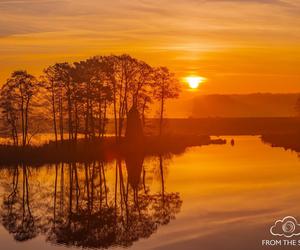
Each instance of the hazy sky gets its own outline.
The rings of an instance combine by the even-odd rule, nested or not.
[[[4,81],[13,69],[26,69],[32,73],[39,74],[44,67],[55,62],[79,60],[96,54],[127,53],[144,60],[154,66],[159,65],[168,66],[180,77],[192,74],[204,76],[209,80],[199,88],[202,93],[238,93],[261,92],[300,92],[300,0],[0,0],[0,81]]]

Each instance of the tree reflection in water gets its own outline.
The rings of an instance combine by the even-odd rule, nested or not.
[[[38,235],[38,230],[37,223],[39,222],[38,218],[34,218],[32,214],[31,209],[29,195],[29,181],[28,183],[29,175],[29,171],[26,165],[19,166],[15,166],[12,170],[12,178],[11,191],[7,197],[3,201],[1,214],[1,218],[3,226],[12,234],[15,240],[20,241],[25,241],[33,238]]]
[[[122,246],[126,247],[131,245],[140,238],[148,238],[156,231],[159,226],[168,224],[180,210],[182,202],[178,193],[167,193],[165,187],[164,156],[158,156],[158,164],[154,164],[159,173],[160,191],[152,193],[147,182],[147,175],[151,175],[153,171],[145,169],[143,155],[128,155],[124,161],[120,159],[116,160],[113,171],[108,170],[109,166],[103,162],[82,163],[63,163],[48,167],[48,171],[55,169],[54,177],[50,178],[52,185],[41,188],[42,183],[36,183],[33,172],[39,172],[38,168],[29,167],[24,165],[16,166],[12,169],[4,170],[4,180],[2,184],[5,190],[1,212],[1,221],[3,225],[13,236],[16,241],[24,241],[35,237],[40,234],[45,235],[48,242],[55,244],[62,244],[68,246],[73,246],[93,248],[107,248],[111,246]],[[10,183],[5,182],[9,177]],[[30,182],[32,178],[34,185]],[[110,174],[107,178],[108,171]]]

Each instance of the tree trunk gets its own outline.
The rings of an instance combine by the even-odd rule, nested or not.
[[[57,145],[57,131],[56,116],[55,100],[54,85],[53,80],[51,83],[51,91],[52,107],[52,111],[53,121],[53,125],[55,137],[55,142]]]
[[[75,105],[74,103],[75,107],[75,130],[74,134],[75,132],[74,136],[75,142],[77,142],[78,132],[79,125],[78,114],[78,106],[76,98],[75,101]]]
[[[145,98],[142,109],[142,124],[144,128],[145,126],[145,116],[146,104],[147,102]]]
[[[98,136],[100,139],[102,132],[102,103],[101,92],[99,95],[98,111],[99,115],[98,126]]]
[[[29,96],[27,100],[26,99],[25,114],[25,124],[24,133],[25,137],[24,138],[24,143],[26,144],[22,144],[25,146],[27,144],[28,130],[28,124],[29,108],[29,103],[30,101]]]
[[[106,118],[107,106],[107,102],[105,99],[104,106],[104,112],[103,116],[102,129],[102,139],[104,137],[106,124]]]
[[[94,114],[93,103],[91,99],[90,104],[90,119],[91,123],[90,121],[91,126],[90,124],[91,130],[91,134],[93,140],[95,137],[95,129]]]
[[[62,95],[62,89],[61,91],[59,100],[59,104],[60,120],[60,135],[61,143],[63,143],[64,139],[64,131],[63,116],[63,110]]]
[[[72,140],[73,138],[73,132],[72,115],[72,110],[71,93],[70,84],[68,81],[67,91],[68,107],[68,124],[69,140]]]
[[[22,94],[21,99],[21,125],[22,129],[21,127],[22,131],[22,146],[25,146],[25,132],[24,127],[25,129],[24,121],[25,123],[24,118],[24,99],[22,91],[21,92],[21,96]]]
[[[86,100],[86,111],[85,128],[85,139],[88,139],[89,135],[89,124],[90,108],[90,96],[89,98],[90,90],[90,85],[91,84],[87,83],[87,87]]]
[[[116,99],[116,83],[114,80],[113,85],[113,99],[114,113],[114,117],[115,133],[115,137],[117,143],[118,140],[118,134],[117,119],[117,114]]]
[[[163,130],[163,123],[164,107],[164,96],[162,93],[161,100],[161,104],[160,117],[159,132],[159,136],[162,136]]]

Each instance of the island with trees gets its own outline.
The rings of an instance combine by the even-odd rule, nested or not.
[[[70,63],[57,63],[46,68],[41,76],[37,77],[24,70],[14,71],[8,80],[3,84],[0,92],[1,128],[1,137],[8,139],[0,147],[0,163],[17,163],[21,161],[33,163],[88,160],[110,157],[116,155],[121,155],[139,150],[149,154],[168,152],[180,152],[188,146],[216,143],[224,143],[224,140],[211,140],[209,136],[202,135],[196,136],[171,135],[164,131],[164,121],[166,104],[166,100],[177,98],[180,93],[180,85],[174,74],[167,67],[152,67],[145,62],[125,54],[123,55],[97,56],[78,62]],[[147,129],[147,113],[155,106],[158,111],[154,128]],[[48,133],[51,131],[51,140],[39,145],[32,144],[32,140],[37,134]],[[130,113],[135,114],[133,120],[127,119]],[[139,125],[141,132],[136,131],[135,124]],[[132,128],[130,133],[126,132],[130,130],[129,124]]]

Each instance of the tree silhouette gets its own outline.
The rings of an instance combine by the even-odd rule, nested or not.
[[[73,139],[73,130],[72,109],[73,87],[71,80],[71,66],[67,63],[56,63],[56,64],[45,69],[42,77],[42,81],[44,86],[47,90],[52,109],[52,113],[53,127],[55,136],[55,140],[57,144],[58,132],[59,129],[60,139],[62,143],[64,139],[64,125],[65,117],[64,117],[66,110],[68,115],[68,123],[69,139]]]
[[[163,122],[166,100],[170,98],[177,98],[180,90],[175,77],[166,67],[153,68],[145,62],[132,57],[126,54],[121,55],[97,56],[81,61],[72,63],[57,63],[45,69],[39,81],[33,76],[24,71],[15,71],[1,89],[1,99],[0,104],[6,133],[10,135],[14,145],[26,145],[30,143],[29,126],[41,123],[37,121],[30,123],[30,117],[46,121],[51,120],[56,145],[59,141],[64,142],[66,132],[70,141],[77,141],[79,135],[84,135],[86,140],[93,140],[97,137],[101,138],[105,137],[109,113],[113,114],[115,138],[118,143],[124,135],[125,124],[129,110],[134,106],[145,125],[145,116],[155,98],[160,104],[160,119],[159,134],[162,135],[163,129]],[[38,114],[37,109],[33,109],[35,105],[34,96],[39,97],[39,106],[43,109],[43,113]]]
[[[166,100],[172,98],[176,98],[179,96],[180,88],[178,82],[175,77],[173,73],[172,73],[165,67],[160,67],[155,69],[154,78],[154,98],[160,102],[159,121],[159,135],[161,136],[163,133],[163,121],[164,117],[165,105]]]
[[[33,97],[37,93],[39,85],[35,77],[29,74],[25,71],[14,71],[11,76],[7,81],[2,87],[1,92],[1,104],[0,104],[6,119],[6,123],[11,127],[11,134],[14,144],[18,146],[19,138],[19,133],[21,133],[21,142],[22,146],[26,146],[30,139],[28,135],[29,133],[29,127],[30,115],[32,111]]]

